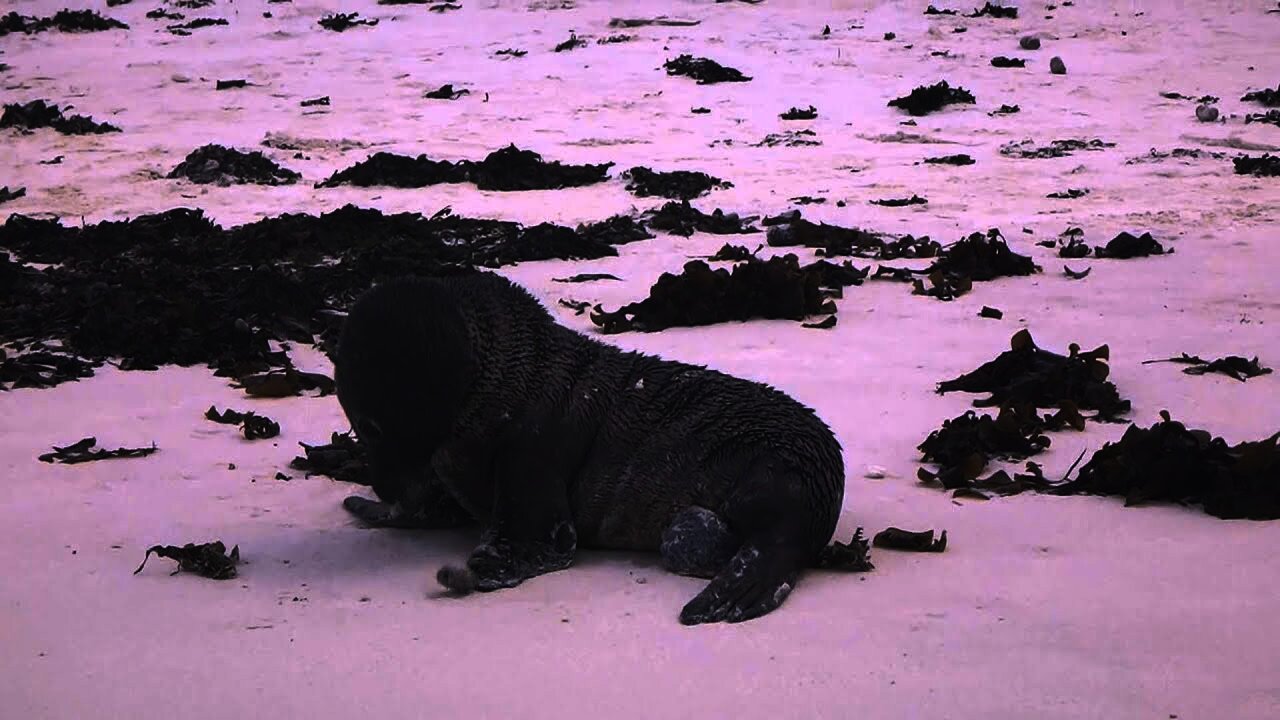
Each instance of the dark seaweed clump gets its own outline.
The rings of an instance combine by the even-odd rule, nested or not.
[[[1265,88],[1261,90],[1248,92],[1240,100],[1247,102],[1257,102],[1268,107],[1280,107],[1280,85],[1275,89],[1271,89]]]
[[[572,229],[548,224],[527,227],[511,222],[458,217],[445,210],[429,218],[416,213],[389,214],[348,206],[322,215],[287,214],[228,229],[213,224],[200,210],[184,209],[82,226],[13,214],[0,228],[0,343],[9,355],[0,357],[0,379],[29,386],[49,386],[87,376],[91,368],[111,359],[127,370],[154,369],[161,364],[209,365],[218,376],[237,379],[251,395],[326,389],[326,380],[293,369],[285,352],[271,350],[270,341],[333,345],[346,307],[373,284],[404,275],[437,276],[549,258],[588,259],[617,255],[610,241],[632,241],[645,230],[632,220],[613,219]],[[40,263],[52,266],[39,271],[22,263]]]
[[[1148,233],[1144,233],[1140,236],[1136,236],[1128,232],[1121,232],[1106,245],[1093,248],[1096,257],[1101,258],[1127,259],[1172,253],[1173,249],[1166,249]]]
[[[683,54],[674,59],[665,62],[664,67],[668,75],[673,76],[680,75],[689,77],[696,80],[698,84],[711,84],[725,82],[749,82],[752,78],[744,75],[736,69],[724,66],[712,60],[705,58],[697,58],[688,54]]]
[[[352,13],[339,13],[328,15],[319,20],[318,23],[322,28],[332,31],[341,32],[356,26],[362,25],[375,26],[380,22],[376,19],[359,18],[359,13],[354,12]]]
[[[1265,154],[1259,157],[1254,157],[1241,155],[1233,159],[1234,169],[1237,174],[1252,175],[1256,177],[1280,177],[1280,155]]]
[[[940,9],[931,4],[926,9],[924,12],[925,15],[937,15],[941,16],[946,15],[956,15],[957,11],[953,9]]]
[[[918,473],[919,480],[926,483],[937,483],[947,490],[997,490],[996,485],[982,482],[979,477],[991,460],[1016,461],[1038,454],[1050,445],[1051,441],[1044,433],[1048,423],[1030,405],[1014,406],[1000,407],[997,417],[979,414],[971,410],[944,422],[941,428],[932,432],[918,447],[922,454],[922,460],[939,465],[937,473],[921,468]],[[1005,495],[1014,488],[1003,488]]]
[[[658,172],[642,166],[636,166],[625,172],[622,176],[629,180],[626,189],[638,197],[656,196],[685,201],[704,195],[714,189],[731,188],[733,184],[702,172],[690,171],[680,171]]]
[[[197,18],[185,23],[170,25],[165,28],[172,34],[183,36],[190,35],[190,30],[215,26],[226,26],[230,24],[226,19],[220,18]]]
[[[942,164],[958,166],[974,165],[976,162],[972,157],[966,154],[950,155],[926,158],[923,162],[927,164]]]
[[[70,33],[104,31],[114,29],[128,29],[128,25],[115,19],[104,17],[92,10],[76,10],[62,9],[50,17],[41,18],[20,15],[16,12],[11,12],[0,18],[0,36],[18,32],[29,34],[55,29]]]
[[[1183,353],[1178,357],[1144,361],[1143,364],[1167,362],[1188,365],[1182,372],[1191,375],[1203,375],[1209,373],[1219,373],[1243,382],[1249,379],[1272,373],[1272,369],[1261,366],[1257,357],[1250,359],[1239,356],[1228,356],[1211,360],[1206,360],[1200,357]]]
[[[178,569],[170,574],[175,575],[181,572],[190,572],[211,579],[225,580],[235,578],[237,574],[237,565],[240,560],[238,544],[227,555],[225,546],[220,540],[210,543],[198,544],[188,543],[182,547],[157,545],[149,548],[144,556],[144,560],[134,572],[135,575],[141,572],[149,558],[153,553],[159,557],[178,561]]]
[[[913,116],[921,116],[937,111],[950,104],[976,104],[976,98],[966,89],[959,87],[953,88],[945,81],[941,81],[930,86],[920,86],[914,89],[909,95],[890,100],[888,106],[897,107],[906,111]]]
[[[1161,420],[1145,430],[1132,423],[1119,442],[1106,444],[1081,468],[1077,477],[1054,489],[1057,495],[1086,494],[1124,497],[1126,507],[1160,500],[1201,505],[1206,513],[1224,519],[1280,520],[1280,432],[1260,441],[1242,442],[1233,446],[1203,430],[1189,429],[1180,422],[1172,421],[1167,411],[1161,411]]]
[[[212,405],[205,413],[205,417],[213,422],[239,426],[244,437],[249,440],[266,439],[278,436],[280,432],[279,423],[267,417],[251,412],[241,412],[230,409],[220,412]]]
[[[470,94],[470,90],[463,88],[456,90],[452,84],[445,84],[435,90],[425,92],[423,96],[426,99],[456,100],[465,95]]]
[[[889,527],[874,536],[872,543],[874,547],[919,552],[944,552],[947,546],[947,534],[944,529],[936,539],[933,530],[916,532],[904,530],[896,527]]]
[[[558,53],[572,50],[581,47],[585,47],[587,43],[571,33],[570,38],[556,45],[553,51]]]
[[[88,437],[66,446],[54,446],[54,452],[42,454],[37,458],[42,462],[68,464],[77,464],[108,459],[145,457],[154,453],[158,449],[154,446],[139,448],[121,448],[109,450],[96,447],[96,438]]]
[[[439,183],[472,182],[481,190],[512,191],[554,189],[585,186],[604,181],[613,163],[573,165],[544,161],[538,153],[509,146],[490,153],[483,161],[432,161],[422,154],[416,158],[380,152],[350,168],[339,171],[316,187],[333,187],[343,184],[363,186],[384,185],[403,188],[422,187]]]
[[[995,18],[1016,19],[1018,15],[1018,7],[997,5],[987,1],[983,7],[975,10],[966,17],[974,18],[986,16]]]
[[[999,230],[992,228],[986,234],[975,233],[943,249],[938,259],[922,273],[927,277],[914,281],[914,293],[931,296],[943,300],[950,300],[969,292],[974,281],[987,281],[1006,276],[1024,276],[1040,272],[1041,268],[1029,257],[1018,254],[1009,247]]]
[[[877,199],[869,201],[872,204],[887,207],[904,207],[912,205],[928,204],[928,200],[917,195],[913,195],[905,198],[897,198]]]
[[[804,220],[797,211],[793,214],[773,219],[767,235],[767,242],[772,247],[786,247],[803,246],[817,249],[817,255],[826,257],[849,256],[881,260],[888,260],[904,258],[934,258],[941,250],[941,245],[925,236],[918,238],[908,235],[898,240],[888,242],[882,235],[855,228],[847,228]]]
[[[789,255],[762,260],[752,257],[730,269],[712,267],[702,260],[688,261],[679,275],[663,273],[652,287],[647,299],[607,312],[597,305],[590,318],[605,334],[631,331],[654,332],[677,326],[700,326],[726,322],[740,322],[756,318],[801,320],[815,314],[834,314],[836,308],[825,289],[860,284],[867,273],[848,265],[835,265],[822,261],[801,267],[796,255]]]
[[[803,109],[794,107],[783,113],[779,117],[784,120],[809,120],[816,119],[817,115],[816,107],[810,105],[807,109]]]
[[[171,179],[184,178],[199,184],[216,184],[225,185],[246,183],[268,185],[292,184],[302,176],[298,173],[280,166],[258,151],[244,152],[211,143],[194,150],[166,176]]]
[[[693,207],[686,201],[670,201],[659,208],[644,213],[644,218],[650,228],[685,237],[691,236],[695,231],[713,234],[746,234],[760,231],[750,224],[751,218],[742,218],[736,213],[725,213],[718,208],[707,214]]]
[[[0,187],[0,204],[24,197],[26,195],[26,191],[25,187],[15,187],[12,191],[8,186]]]
[[[1004,56],[994,56],[991,61],[991,66],[998,68],[1025,68],[1026,60],[1021,58],[1012,58]]]
[[[865,572],[875,569],[869,558],[869,544],[863,534],[863,530],[860,526],[855,531],[849,542],[845,543],[835,541],[820,552],[817,561],[817,566],[826,569],[836,569],[851,572]]]
[[[1029,159],[1057,158],[1069,156],[1076,151],[1091,151],[1114,147],[1114,143],[1105,142],[1099,139],[1087,140],[1072,139],[1051,141],[1048,145],[1038,146],[1030,139],[1013,142],[1002,145],[999,151],[1002,156]]]
[[[333,432],[329,443],[315,446],[299,443],[304,451],[304,455],[295,457],[290,464],[291,468],[305,472],[307,477],[314,475],[322,475],[341,481],[369,485],[370,481],[367,476],[368,464],[365,450],[352,435]]]
[[[1280,110],[1271,110],[1264,114],[1248,114],[1245,118],[1245,124],[1256,122],[1275,125],[1280,127]]]
[[[99,123],[86,116],[80,115],[65,116],[57,105],[39,99],[23,104],[19,103],[5,104],[3,114],[0,118],[0,128],[15,127],[31,130],[49,126],[62,134],[74,135],[120,132],[121,128],[105,123]]]

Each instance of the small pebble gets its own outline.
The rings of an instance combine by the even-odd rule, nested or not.
[[[882,479],[886,476],[887,472],[884,467],[876,465],[868,465],[865,470],[864,477],[868,479]]]
[[[1199,121],[1204,122],[1213,122],[1217,120],[1219,116],[1219,110],[1211,105],[1203,104],[1196,107],[1195,113]]]
[[[1019,43],[1022,50],[1038,50],[1041,46],[1041,42],[1039,38],[1032,36],[1025,36],[1020,39]]]
[[[1061,75],[1066,74],[1066,67],[1064,61],[1058,56],[1054,56],[1050,62],[1050,69],[1051,73]]]
[[[177,83],[187,83],[191,81],[191,79],[189,76],[182,74],[173,74],[171,77],[171,81]]]

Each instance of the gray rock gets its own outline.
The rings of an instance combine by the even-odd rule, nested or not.
[[[1219,116],[1219,111],[1215,106],[1203,104],[1197,107],[1195,112],[1198,120],[1202,122],[1213,122],[1217,120]]]
[[[1061,75],[1066,74],[1066,67],[1064,61],[1058,56],[1054,56],[1050,62],[1050,69],[1051,73]]]
[[[1019,42],[1020,48],[1024,50],[1038,50],[1041,46],[1041,42],[1039,38],[1032,36],[1023,36]]]

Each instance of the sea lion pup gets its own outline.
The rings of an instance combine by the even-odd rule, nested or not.
[[[478,520],[485,536],[463,569],[445,567],[436,576],[445,587],[458,592],[512,587],[531,577],[569,567],[577,547],[660,551],[668,570],[712,580],[682,611],[684,624],[748,620],[776,609],[833,535],[843,499],[844,473],[841,449],[831,430],[810,409],[774,388],[700,367],[619,349],[560,326],[532,295],[496,274],[481,273],[447,278],[397,280],[373,288],[350,309],[334,361],[338,398],[362,444],[368,447],[374,489],[382,502],[350,496],[344,506],[371,525],[445,527]]]

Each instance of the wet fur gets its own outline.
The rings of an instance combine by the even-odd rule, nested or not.
[[[374,489],[382,502],[349,497],[347,508],[374,525],[444,527],[479,521],[486,535],[464,568],[442,568],[440,583],[460,592],[510,587],[530,577],[570,566],[576,547],[661,551],[670,570],[714,579],[683,609],[684,623],[747,620],[775,609],[832,536],[843,498],[844,476],[840,448],[831,431],[812,411],[776,389],[705,368],[621,350],[560,326],[529,293],[495,274],[481,273],[450,278],[398,280],[370,291],[351,309],[335,362],[338,398],[371,457]]]

